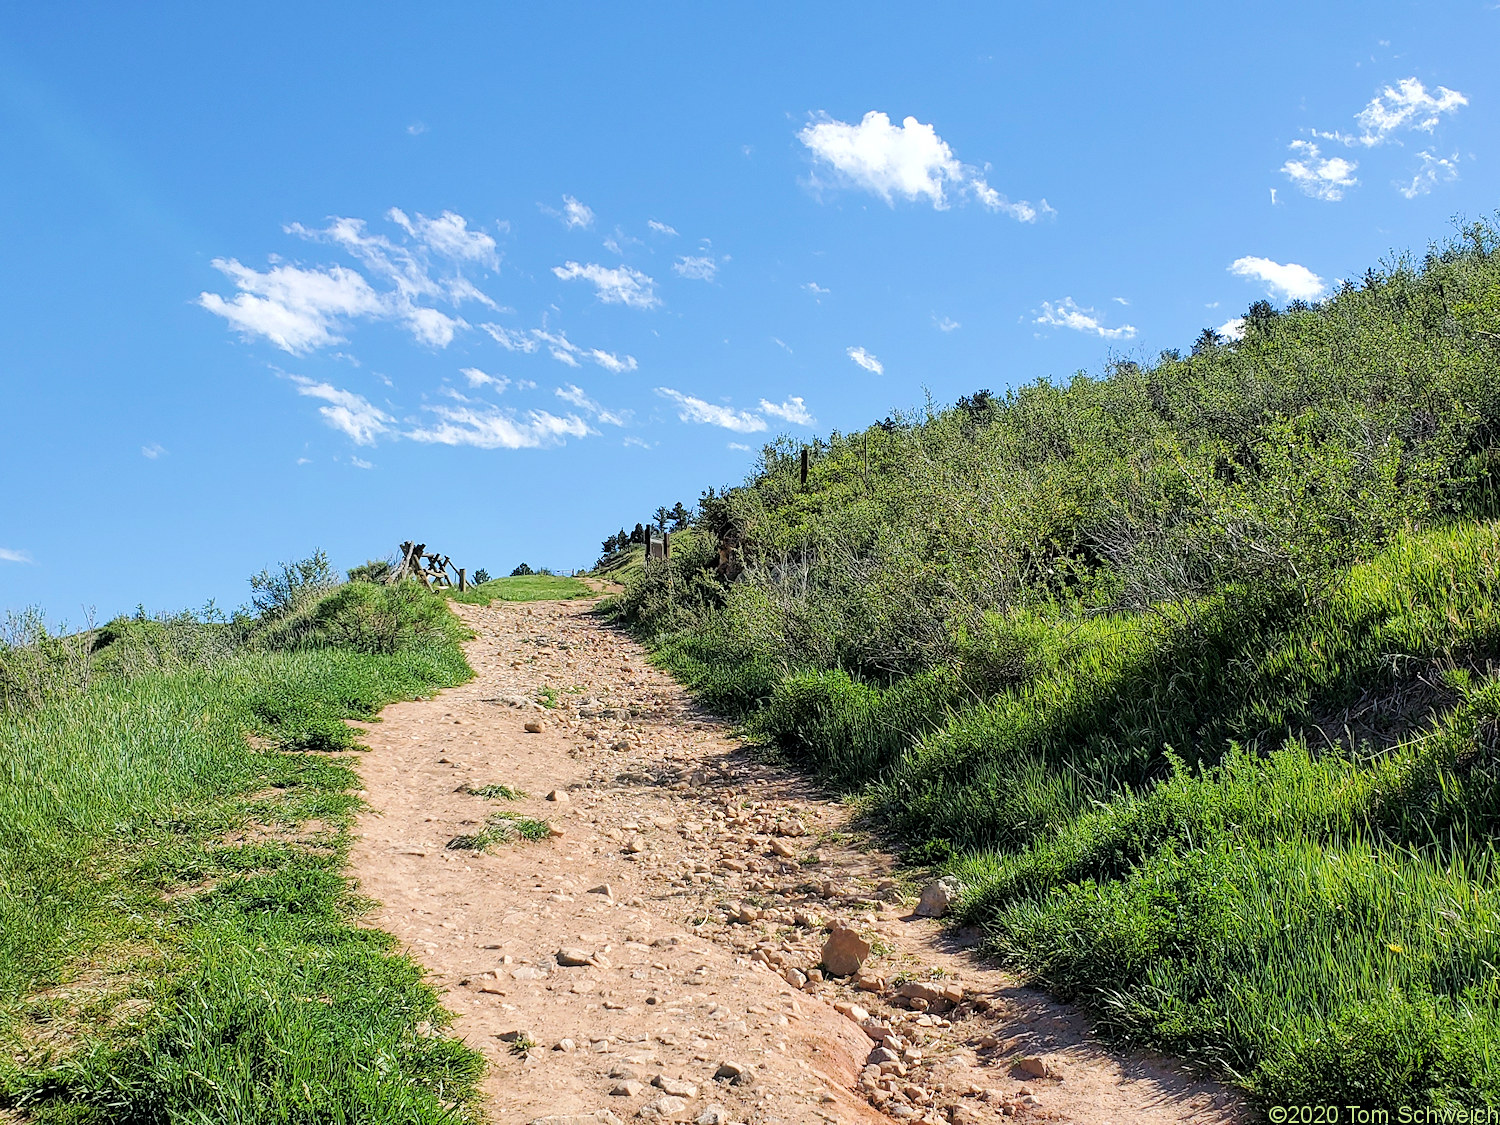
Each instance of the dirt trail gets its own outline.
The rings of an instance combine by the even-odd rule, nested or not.
[[[1231,1092],[1187,1077],[1168,1061],[1107,1051],[1089,1038],[1087,1020],[976,961],[900,898],[888,854],[858,849],[844,810],[800,779],[759,763],[664,674],[647,665],[641,647],[589,616],[589,602],[454,606],[479,636],[467,649],[477,680],[428,701],[393,705],[369,728],[361,767],[373,811],[362,818],[352,863],[363,892],[382,903],[371,921],[404,941],[457,1014],[456,1031],[492,1063],[484,1086],[495,1122],[595,1122],[636,1118],[720,1123],[1050,1120],[1109,1123],[1222,1122],[1241,1116]],[[875,943],[861,980],[803,980],[820,962],[824,923],[850,922]],[[483,852],[448,846],[458,837],[476,835],[498,811],[544,819],[563,833],[541,842],[502,842]],[[918,1012],[892,993],[905,980],[960,987]],[[867,1013],[873,1034],[889,1033],[884,1074],[866,1062],[877,1045],[856,1020]],[[487,798],[470,792],[493,784],[526,791],[524,799]]]

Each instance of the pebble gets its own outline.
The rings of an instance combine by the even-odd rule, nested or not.
[[[546,794],[546,800],[557,803],[565,804],[570,803],[570,797],[567,791],[563,789],[555,789]]]
[[[594,954],[580,948],[564,948],[558,950],[555,956],[559,966],[574,967],[589,965],[594,961]]]
[[[529,721],[524,724],[524,732],[534,734],[541,733],[543,729],[542,724],[537,721]]]

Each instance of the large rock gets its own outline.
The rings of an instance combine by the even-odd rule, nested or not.
[[[836,976],[851,976],[857,973],[871,952],[871,944],[851,927],[840,925],[834,927],[823,947],[821,957],[822,966],[827,973]]]
[[[948,876],[928,884],[923,890],[915,912],[918,916],[937,918],[944,916],[958,897],[963,887],[955,877]]]

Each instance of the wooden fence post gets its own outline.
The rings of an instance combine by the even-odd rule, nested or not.
[[[809,463],[809,449],[805,446],[801,449],[800,468],[800,482],[801,486],[805,487],[808,479]]]
[[[466,568],[458,568],[458,588],[461,593],[467,589],[466,574]]]

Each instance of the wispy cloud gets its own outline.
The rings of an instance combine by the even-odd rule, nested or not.
[[[568,229],[585,229],[593,225],[595,217],[593,210],[571,195],[562,196],[563,206],[561,210],[539,204],[540,209],[545,213],[559,220]]]
[[[830,293],[830,289],[821,286],[814,282],[809,282],[802,285],[801,288],[819,298]]]
[[[375,467],[373,463],[365,460],[356,456],[351,455],[348,462],[355,467],[364,470],[370,470]]]
[[[168,452],[163,446],[158,443],[152,443],[141,447],[141,452],[142,456],[150,460],[157,460]]]
[[[851,360],[864,369],[881,376],[884,372],[884,367],[880,360],[861,346],[850,346],[846,353]]]
[[[543,410],[533,410],[522,414],[496,407],[487,407],[434,405],[427,408],[435,419],[432,423],[407,431],[404,436],[417,442],[494,449],[538,448],[562,443],[568,437],[583,438],[592,432],[586,422],[575,414],[560,417]]]
[[[503,393],[510,384],[510,380],[504,376],[491,375],[476,367],[467,367],[459,371],[465,377],[470,387],[475,388],[486,386],[494,387],[497,393]]]
[[[609,268],[593,263],[585,265],[569,260],[564,265],[553,268],[553,273],[562,280],[583,279],[594,285],[599,300],[604,303],[618,303],[634,308],[651,308],[659,303],[654,291],[654,281],[648,276],[627,266]]]
[[[593,400],[580,388],[575,385],[569,384],[555,389],[556,396],[571,405],[589,414],[593,419],[601,424],[620,426],[627,425],[631,414],[627,411],[617,412],[606,409]]]
[[[753,451],[751,446],[736,442],[729,442],[726,447],[731,450],[746,452],[751,452]]]
[[[1409,183],[1397,183],[1398,191],[1409,200],[1430,192],[1440,182],[1450,182],[1458,178],[1458,157],[1456,153],[1447,158],[1441,158],[1428,151],[1422,151],[1417,155],[1421,166]]]
[[[1053,210],[1043,201],[1036,206],[1024,201],[1012,202],[988,184],[979,170],[958,160],[950,146],[937,135],[934,127],[908,115],[898,128],[884,112],[871,110],[856,125],[819,114],[798,133],[798,138],[813,154],[816,160],[834,169],[840,182],[874,193],[891,205],[898,196],[912,202],[923,198],[938,210],[949,207],[951,195],[971,195],[985,207],[1027,223]]]
[[[1136,334],[1136,328],[1128,324],[1115,327],[1106,327],[1096,309],[1079,306],[1073,298],[1065,297],[1056,302],[1044,301],[1033,323],[1053,327],[1058,327],[1095,335],[1108,340],[1132,339]]]
[[[670,388],[658,387],[656,393],[676,403],[678,408],[678,416],[681,421],[719,426],[740,433],[751,433],[765,431],[768,425],[763,418],[756,414],[710,403]]]
[[[28,552],[21,550],[0,547],[0,562],[5,562],[25,564],[29,564],[34,561]]]
[[[383,310],[382,300],[358,272],[336,265],[324,271],[280,264],[263,273],[242,265],[238,260],[218,258],[211,263],[234,283],[239,292],[230,300],[209,292],[200,293],[197,304],[227,321],[246,338],[261,336],[288,353],[302,354],[319,347],[342,342],[343,321],[363,316],[378,316]]]
[[[950,317],[945,316],[940,319],[934,317],[934,323],[939,330],[945,333],[949,333],[956,330],[961,327],[960,323]]]
[[[673,266],[674,272],[685,278],[707,281],[713,281],[717,273],[718,265],[714,258],[710,256],[681,256]]]
[[[480,324],[482,330],[503,347],[512,352],[533,353],[539,347],[537,339],[527,332],[513,329],[491,323]]]
[[[1459,92],[1439,85],[1429,94],[1424,84],[1414,77],[1409,77],[1383,89],[1355,116],[1362,132],[1356,137],[1337,137],[1347,143],[1358,143],[1369,147],[1381,144],[1400,131],[1411,130],[1432,133],[1444,114],[1451,114],[1468,104],[1468,99]]]
[[[1281,170],[1303,193],[1320,200],[1335,202],[1343,198],[1345,190],[1359,184],[1354,175],[1358,163],[1339,157],[1323,157],[1318,146],[1310,141],[1299,140],[1291,143],[1290,150],[1297,155],[1284,163]]]
[[[759,401],[762,412],[769,416],[779,418],[794,425],[811,426],[816,425],[816,420],[807,409],[802,397],[794,396],[779,404],[773,403],[763,398]]]
[[[678,233],[674,228],[667,224],[652,219],[648,221],[648,228],[654,232],[669,236],[676,236]]]
[[[598,365],[614,373],[621,373],[636,370],[638,365],[636,359],[628,354],[622,357],[613,353],[599,349],[590,349],[588,355]]]
[[[1312,301],[1321,296],[1325,288],[1323,280],[1309,269],[1297,263],[1281,264],[1264,257],[1246,256],[1238,259],[1229,266],[1229,270],[1235,275],[1263,283],[1269,296]]]
[[[329,404],[319,407],[319,412],[329,425],[343,432],[359,445],[372,445],[377,437],[389,432],[394,419],[359,394],[295,375],[290,377],[297,386],[299,394],[321,400]]]
[[[434,218],[390,208],[385,217],[406,235],[402,241],[370,232],[361,219],[334,217],[322,229],[291,223],[285,231],[307,240],[335,246],[359,261],[381,288],[371,284],[364,274],[341,265],[309,268],[274,261],[264,273],[243,265],[235,258],[217,258],[211,263],[233,282],[238,292],[230,298],[204,291],[197,304],[227,321],[246,338],[262,337],[294,355],[341,342],[351,321],[363,318],[394,321],[403,325],[421,344],[443,348],[468,324],[461,318],[433,307],[433,301],[456,305],[472,300],[494,309],[496,303],[476,286],[465,270],[495,270],[500,260],[493,236],[469,228],[467,219],[449,210]]]

